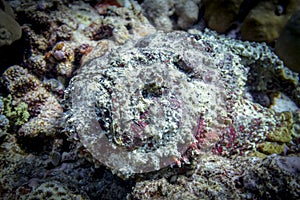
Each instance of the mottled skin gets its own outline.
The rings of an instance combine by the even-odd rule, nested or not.
[[[272,110],[255,103],[246,94],[245,86],[250,65],[258,60],[262,64],[271,60],[272,64],[268,64],[269,70],[279,70],[283,67],[274,55],[268,48],[245,43],[240,44],[234,40],[219,38],[210,34],[193,35],[179,31],[168,33],[158,32],[137,41],[130,41],[119,47],[108,41],[102,41],[83,61],[83,65],[76,76],[72,79],[66,93],[66,98],[70,104],[69,117],[70,130],[74,135],[91,154],[95,160],[111,168],[115,173],[127,177],[135,173],[143,173],[160,169],[174,163],[188,163],[187,158],[192,159],[194,154],[190,153],[190,149],[197,150],[201,154],[214,153],[224,156],[243,155],[256,150],[256,145],[264,142],[266,138],[273,134],[277,135],[283,131],[291,140],[292,128],[292,121],[290,115],[279,114]],[[269,77],[264,76],[264,80]]]

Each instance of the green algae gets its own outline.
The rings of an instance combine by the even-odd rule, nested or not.
[[[5,98],[3,98],[4,108],[4,113],[6,117],[10,120],[11,124],[12,125],[21,126],[27,122],[30,116],[29,112],[28,111],[28,106],[26,103],[22,102],[19,103],[15,105],[15,103],[12,99],[12,97],[13,96],[9,95]]]

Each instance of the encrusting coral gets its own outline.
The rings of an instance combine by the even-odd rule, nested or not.
[[[27,72],[28,70],[16,65],[7,69],[3,74],[3,80],[6,85],[12,96],[12,99],[15,103],[17,105],[23,102],[28,106],[28,111],[30,115],[30,119],[27,115],[28,122],[20,124],[18,125],[22,125],[18,133],[23,136],[34,137],[42,135],[51,135],[56,133],[57,126],[60,123],[58,119],[60,118],[63,110],[61,106],[58,101],[52,93],[48,92],[39,79],[33,75]]]

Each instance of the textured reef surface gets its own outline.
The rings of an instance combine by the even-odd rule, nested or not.
[[[274,39],[290,16],[297,10],[298,1],[254,1],[230,0],[227,8],[218,1],[182,0],[155,1],[107,0],[103,1],[85,0],[68,1],[60,0],[45,1],[13,0],[5,2],[0,0],[0,14],[6,18],[0,24],[0,63],[1,74],[0,86],[0,199],[7,199],[214,199],[300,199],[300,101],[299,74],[287,68],[274,52]],[[254,17],[256,22],[264,21],[253,26],[253,34],[269,44],[237,40],[244,37],[245,27],[250,28]],[[215,26],[217,33],[206,28]],[[221,23],[215,23],[214,19],[223,19]],[[273,18],[262,17],[265,13]],[[270,23],[267,19],[277,18]],[[268,34],[274,35],[269,40]]]

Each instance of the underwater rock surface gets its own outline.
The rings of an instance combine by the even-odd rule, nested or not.
[[[299,180],[299,167],[300,161],[299,157],[293,156],[287,156],[287,157],[276,155],[269,156],[265,159],[261,159],[253,157],[238,157],[230,161],[223,157],[212,155],[199,160],[195,171],[189,176],[181,175],[173,176],[170,181],[164,177],[153,180],[146,180],[138,182],[135,186],[128,199],[172,199],[187,199],[191,200],[202,199],[215,199],[219,200],[226,199],[256,199],[254,198],[270,199],[274,198],[279,199],[299,199],[299,193],[300,189]]]
[[[155,1],[115,0],[110,1],[56,0],[46,1],[10,0],[10,4],[22,29],[22,38],[11,45],[1,47],[0,65],[3,73],[0,79],[0,199],[136,199],[299,199],[300,109],[300,91],[297,73],[291,72],[266,44],[241,41],[230,39],[204,28],[203,9],[199,0],[184,1],[180,0],[156,1],[158,6],[173,9],[166,13],[159,13],[159,9],[153,9],[149,15],[143,16]],[[187,32],[155,33],[159,27],[153,27],[149,22],[151,13],[160,21],[165,19],[172,23],[172,29],[194,27]],[[69,80],[74,77],[69,87]]]
[[[280,35],[275,46],[275,50],[278,55],[290,69],[298,73],[300,72],[300,60],[299,56],[300,50],[300,10],[298,10],[298,11],[294,13],[285,26]]]
[[[12,44],[15,40],[17,40],[21,38],[22,32],[20,25],[15,21],[14,16],[15,18],[12,8],[9,6],[10,5],[3,0],[0,0],[0,19],[1,17],[0,24],[0,47],[5,46],[3,45],[8,45]]]

